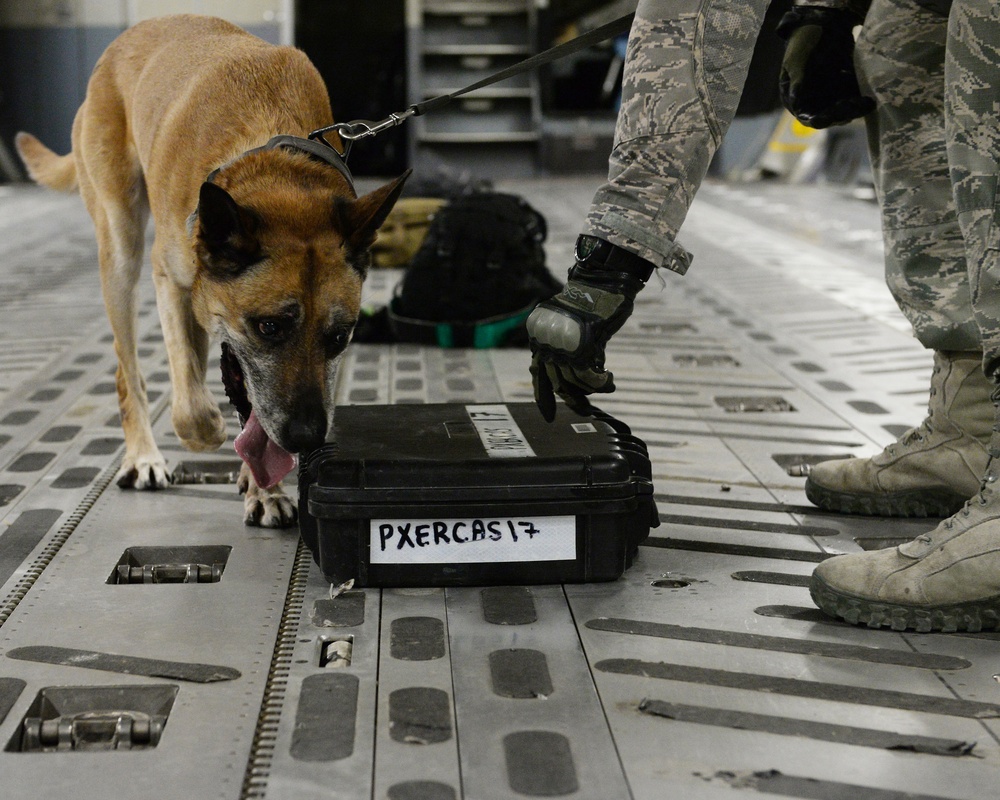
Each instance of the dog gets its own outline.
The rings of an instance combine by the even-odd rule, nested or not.
[[[153,438],[147,397],[137,358],[136,291],[150,214],[156,230],[151,255],[157,303],[173,387],[172,424],[181,442],[191,451],[216,451],[226,439],[225,419],[205,383],[211,337],[221,337],[225,386],[245,425],[235,447],[244,460],[239,477],[246,524],[280,528],[295,523],[296,507],[277,482],[295,465],[293,456],[322,446],[332,426],[336,370],[359,315],[361,291],[377,232],[398,198],[408,173],[359,198],[346,168],[331,145],[301,137],[334,123],[326,87],[308,58],[295,48],[274,46],[219,18],[178,14],[138,23],[114,40],[96,64],[72,130],[72,153],[60,157],[27,132],[18,134],[15,145],[31,177],[40,184],[63,191],[79,191],[95,224],[103,294],[118,360],[116,383],[126,447],[117,482],[122,488],[161,489],[170,483],[165,461]]]

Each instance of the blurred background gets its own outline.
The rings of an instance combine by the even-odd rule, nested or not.
[[[380,119],[415,102],[458,89],[533,54],[632,11],[637,0],[0,0],[0,180],[17,180],[22,176],[10,143],[17,130],[30,130],[59,152],[69,151],[71,121],[84,96],[91,68],[110,41],[129,25],[148,18],[171,13],[198,13],[224,17],[270,42],[297,46],[308,54],[326,80],[336,120]],[[350,156],[356,175],[391,176],[412,165],[420,173],[490,180],[605,171],[612,143],[625,43],[624,35],[527,75],[519,76],[461,98],[445,108],[361,143]],[[758,44],[738,116],[712,167],[712,175],[733,180],[781,179],[798,183],[821,179],[840,184],[867,186],[867,158],[860,124],[821,134],[797,125],[779,109],[776,85],[783,45],[772,30],[792,0],[774,0]]]

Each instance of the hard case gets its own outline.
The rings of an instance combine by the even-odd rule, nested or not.
[[[304,457],[299,468],[300,533],[327,579],[335,585],[353,579],[356,586],[426,586],[605,581],[617,579],[632,562],[639,544],[658,523],[647,448],[624,424],[599,411],[594,417],[582,417],[560,404],[554,423],[546,423],[533,403],[443,404],[338,407],[333,442]]]

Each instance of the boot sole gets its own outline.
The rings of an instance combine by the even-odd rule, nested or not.
[[[946,488],[926,489],[892,493],[867,494],[840,492],[823,487],[807,477],[805,491],[807,498],[820,509],[837,513],[887,517],[935,517],[946,518],[958,512],[969,498]]]
[[[920,633],[935,632],[978,632],[1000,628],[1000,595],[969,603],[916,607],[871,601],[836,591],[814,574],[810,583],[810,593],[815,604],[827,615],[857,625],[865,625],[870,628],[887,627],[894,631],[912,630]]]

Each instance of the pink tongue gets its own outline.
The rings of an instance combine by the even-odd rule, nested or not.
[[[296,458],[271,440],[260,424],[253,410],[241,433],[235,439],[235,450],[249,467],[259,487],[269,489],[276,484],[296,466]]]

